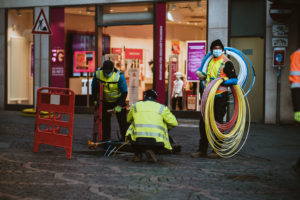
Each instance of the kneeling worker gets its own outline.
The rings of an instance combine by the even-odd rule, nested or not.
[[[144,100],[132,104],[131,108],[127,117],[127,122],[131,124],[129,128],[126,133],[126,141],[130,141],[134,150],[135,155],[132,161],[139,162],[137,161],[142,161],[142,154],[145,153],[149,161],[158,162],[154,152],[164,149],[172,150],[168,134],[168,129],[175,127],[179,124],[178,123],[175,117],[166,106],[155,102],[158,96],[155,90],[147,90],[144,95]]]

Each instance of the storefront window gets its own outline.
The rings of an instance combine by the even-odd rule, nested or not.
[[[96,10],[94,6],[83,6],[81,7],[76,7],[54,8],[51,9],[52,17],[52,22],[51,24],[53,31],[51,38],[51,52],[52,56],[51,59],[51,86],[63,87],[67,87],[73,90],[76,94],[76,105],[87,105],[87,103],[92,98],[88,98],[91,94],[91,85],[93,73],[95,70],[95,15]],[[62,52],[60,59],[57,52]]]
[[[12,104],[33,105],[33,65],[34,61],[33,56],[33,36],[31,32],[33,25],[33,9],[9,9],[7,19],[7,104]]]
[[[102,20],[98,21],[99,25],[98,31],[99,35],[98,40],[102,41],[102,45],[98,43],[99,52],[103,53],[99,61],[99,65],[101,66],[103,61],[109,59],[113,61],[116,67],[124,73],[127,82],[128,92],[127,102],[130,104],[143,99],[143,91],[153,88],[153,12],[152,14],[153,4],[136,4],[134,5],[108,5],[101,8],[99,13],[102,13]]]
[[[188,57],[187,52],[187,42],[206,42],[207,11],[207,0],[202,0],[200,1],[168,2],[167,5],[166,17],[167,15],[166,30],[166,78],[168,85],[168,105],[174,110],[196,110],[196,105],[195,96],[197,93],[197,85],[199,81],[191,81],[187,80],[187,65],[186,65]],[[178,75],[176,79],[175,73]],[[182,81],[183,84],[178,83]]]
[[[111,26],[103,29],[103,34],[104,38],[109,38],[110,44],[109,48],[104,47],[103,49],[108,49],[104,51],[104,60],[110,59],[115,63],[115,67],[122,71],[124,74],[127,82],[128,90],[128,96],[127,101],[131,104],[143,98],[143,91],[153,88],[153,25],[132,25],[130,26]]]

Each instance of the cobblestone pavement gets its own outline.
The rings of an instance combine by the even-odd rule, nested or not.
[[[227,199],[300,199],[300,182],[292,168],[300,154],[300,126],[280,126],[257,124],[252,124],[250,134],[245,147],[237,156],[227,159],[190,158],[189,154],[196,151],[199,137],[198,132],[198,122],[193,120],[179,120],[180,126],[169,132],[182,146],[182,152],[177,154],[168,154],[158,155],[159,163],[134,163],[125,160],[132,154],[124,153],[113,155],[108,158],[103,156],[103,152],[98,150],[94,151],[87,149],[87,140],[91,137],[93,116],[86,114],[75,115],[73,150],[72,159],[68,160],[63,149],[41,144],[39,153],[33,153],[34,118],[22,117],[20,112],[6,111],[0,111],[0,199],[44,200],[71,199],[82,200],[91,199],[139,199],[202,199],[220,200]]]

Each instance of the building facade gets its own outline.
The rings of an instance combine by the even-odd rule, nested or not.
[[[289,67],[289,55],[299,47],[300,40],[298,36],[300,30],[299,15],[295,10],[300,7],[296,0],[284,1],[286,6],[282,6],[282,1],[236,0],[161,1],[147,0],[117,0],[112,2],[108,0],[81,0],[55,2],[51,1],[41,1],[3,0],[0,4],[0,43],[2,47],[0,51],[0,109],[20,109],[34,106],[35,91],[40,87],[68,87],[76,92],[76,102],[77,106],[89,105],[91,89],[90,84],[93,73],[105,59],[113,59],[116,67],[122,70],[128,82],[129,92],[128,103],[141,99],[145,90],[154,87],[159,93],[161,103],[171,104],[173,84],[175,72],[182,72],[185,91],[183,101],[185,110],[194,110],[198,107],[191,100],[197,92],[198,86],[197,82],[189,80],[187,65],[189,61],[187,42],[199,44],[204,42],[206,53],[212,41],[216,39],[221,39],[225,46],[230,46],[241,50],[250,58],[256,72],[256,83],[248,97],[252,112],[252,121],[271,123],[276,123],[276,116],[283,123],[293,123],[293,116],[291,98],[288,79]],[[273,44],[279,37],[274,36],[274,27],[287,27],[283,38],[288,40],[288,44],[276,44],[285,49],[285,61],[281,67],[280,88],[280,106],[276,106],[277,94],[277,78],[278,68],[273,67],[273,51],[277,46]],[[279,4],[279,9],[288,10],[290,14],[284,21],[277,21],[273,19],[269,12]],[[39,25],[41,32],[51,30],[51,34],[32,34],[32,28],[39,30]],[[39,13],[43,10],[47,24],[42,22]],[[35,26],[36,20],[40,23]]]

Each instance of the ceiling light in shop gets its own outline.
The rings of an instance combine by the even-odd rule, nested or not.
[[[201,5],[201,1],[199,1],[201,0],[197,1],[197,7],[199,7],[200,9]]]
[[[114,10],[112,9],[110,9],[110,12],[114,12]]]
[[[171,10],[175,10],[176,9],[176,5],[175,4],[171,4]]]
[[[167,17],[169,21],[178,22],[183,20],[183,17],[181,13],[177,11],[171,11],[173,10],[167,12]]]
[[[173,17],[170,11],[167,13],[167,17],[169,21],[174,21]]]
[[[22,16],[22,15],[21,11],[17,9],[17,14],[18,16]]]

